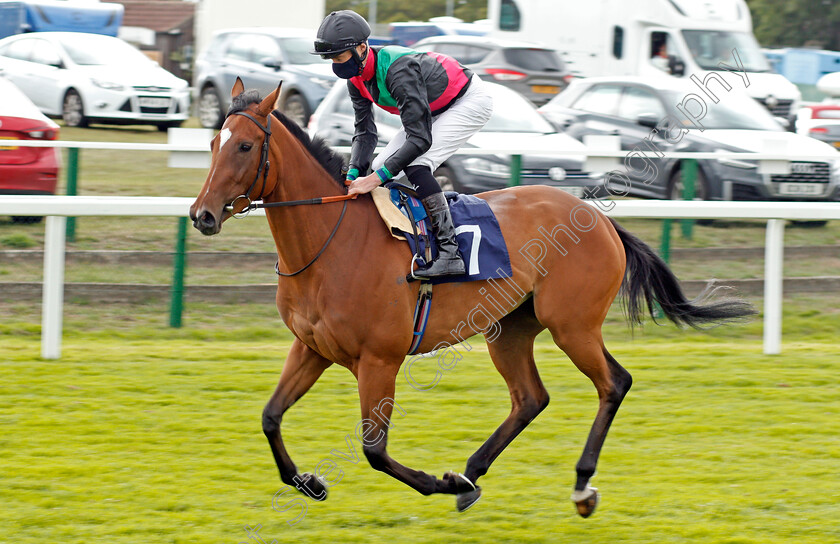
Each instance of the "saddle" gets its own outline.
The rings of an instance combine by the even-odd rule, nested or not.
[[[390,182],[384,187],[376,187],[371,194],[378,211],[391,235],[408,243],[413,254],[406,280],[421,282],[414,314],[413,340],[408,355],[415,355],[422,341],[431,308],[432,285],[439,283],[509,278],[512,272],[508,251],[497,220],[486,201],[472,196],[450,192],[444,193],[449,203],[460,253],[466,268],[466,275],[437,277],[431,279],[414,276],[415,263],[422,267],[436,257],[437,251],[436,245],[425,209],[413,189],[397,182]]]
[[[473,196],[450,192],[446,192],[455,228],[459,251],[467,270],[466,275],[437,277],[431,280],[433,284],[507,278],[511,277],[512,272],[508,250],[495,215],[485,200]],[[422,267],[437,256],[436,242],[425,209],[413,189],[397,182],[390,182],[384,187],[375,188],[371,195],[383,221],[393,237],[407,242],[413,254],[411,269],[417,264]],[[406,279],[413,281],[420,279],[409,273]]]

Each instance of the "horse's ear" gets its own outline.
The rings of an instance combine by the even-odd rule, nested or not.
[[[238,75],[231,91],[231,98],[233,98],[244,92],[244,84]]]
[[[281,81],[275,91],[272,92],[263,99],[258,108],[258,112],[264,116],[268,116],[274,109],[279,109],[282,83]]]

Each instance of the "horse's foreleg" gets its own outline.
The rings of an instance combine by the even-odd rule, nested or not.
[[[389,456],[386,449],[388,429],[393,425],[392,418],[395,409],[400,417],[406,416],[406,412],[394,399],[396,378],[399,371],[399,363],[368,358],[360,360],[358,368],[358,381],[362,419],[357,433],[362,439],[363,451],[372,468],[381,471],[406,484],[424,495],[435,493],[459,493],[459,483],[449,478],[440,479],[421,471],[411,469],[399,463]]]
[[[268,440],[283,482],[296,488],[312,499],[321,500],[326,499],[326,488],[321,482],[307,474],[298,476],[296,467],[285,449],[280,429],[281,420],[286,410],[305,394],[332,363],[312,350],[296,338],[293,343],[283,368],[277,388],[264,409],[262,417],[263,430]]]

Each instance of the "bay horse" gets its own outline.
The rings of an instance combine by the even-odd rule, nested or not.
[[[208,176],[189,213],[195,227],[205,235],[219,234],[223,222],[260,199],[266,206],[267,221],[277,247],[279,277],[276,302],[281,318],[295,336],[277,386],[262,414],[262,424],[283,481],[315,500],[325,500],[327,482],[312,473],[299,474],[283,443],[280,426],[285,411],[306,393],[331,364],[345,366],[357,378],[362,420],[359,438],[369,464],[425,495],[435,493],[456,494],[458,511],[466,509],[478,499],[482,489],[475,484],[506,447],[550,402],[533,357],[535,337],[545,329],[581,372],[593,382],[599,398],[598,410],[578,463],[572,499],[584,518],[594,512],[600,495],[590,484],[608,429],[631,384],[631,375],[607,351],[600,329],[622,285],[628,317],[634,324],[643,321],[645,303],[653,316],[656,303],[670,320],[680,325],[699,326],[740,318],[755,313],[750,305],[738,299],[700,297],[689,301],[679,287],[678,280],[652,249],[596,209],[560,189],[544,186],[522,186],[478,194],[494,211],[510,253],[512,276],[506,280],[435,284],[433,302],[419,353],[443,350],[474,335],[484,333],[492,361],[510,389],[511,408],[508,417],[468,460],[464,473],[449,472],[441,478],[401,465],[386,452],[387,434],[394,405],[395,383],[413,339],[413,314],[420,285],[405,281],[412,255],[408,245],[391,237],[368,194],[348,201],[341,172],[344,160],[319,139],[312,139],[277,110],[280,87],[262,99],[237,80],[231,91],[232,105],[222,129],[211,142],[212,158]],[[301,205],[280,208],[268,205],[301,200]]]

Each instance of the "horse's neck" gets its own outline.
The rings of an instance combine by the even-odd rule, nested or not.
[[[303,205],[266,209],[268,220],[277,248],[281,271],[293,272],[307,264],[316,255],[330,235],[340,216],[343,202],[317,205]],[[273,191],[264,198],[265,202],[281,202],[344,194],[339,185],[293,135],[282,130],[274,145],[279,145],[273,157],[282,157],[276,166],[272,163],[276,178]],[[348,203],[348,210],[342,221],[341,229],[352,228],[352,224],[358,222],[358,215],[349,211],[353,204]]]

